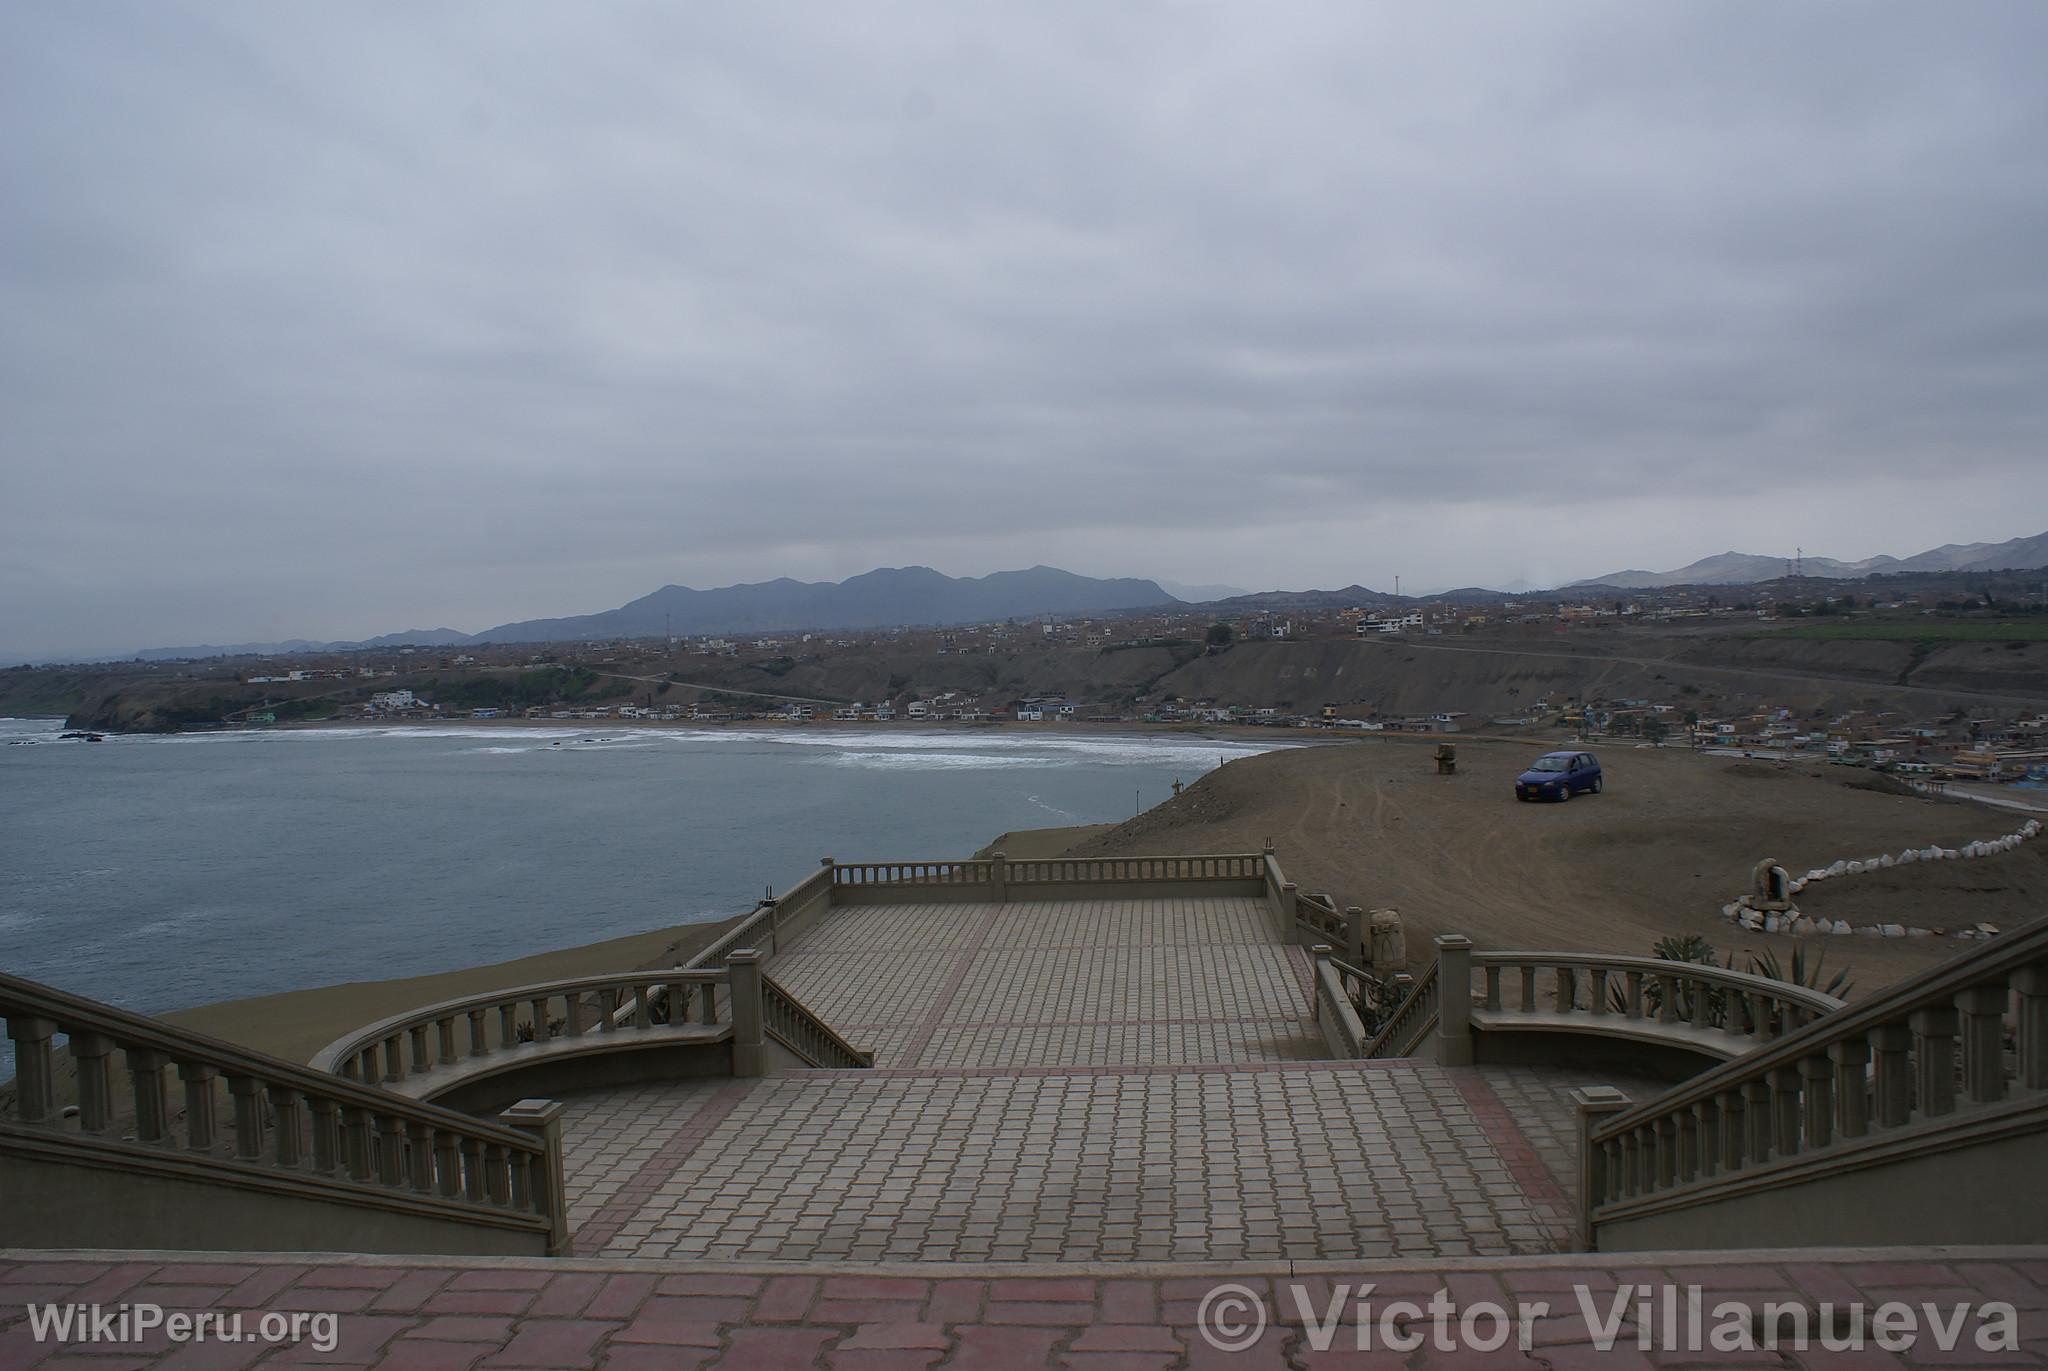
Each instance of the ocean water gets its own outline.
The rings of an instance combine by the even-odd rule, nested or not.
[[[108,737],[107,742],[59,741],[51,721],[0,720],[0,970],[147,1013],[325,984],[431,973],[746,911],[770,884],[778,890],[806,875],[825,854],[848,860],[963,858],[1004,830],[1121,820],[1227,760],[1272,746],[1178,735],[874,728],[647,729],[438,725]]]

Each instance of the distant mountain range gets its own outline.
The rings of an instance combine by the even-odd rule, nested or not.
[[[455,646],[486,643],[534,643],[686,635],[775,633],[977,623],[1051,615],[1074,616],[1172,605],[1176,599],[1154,581],[1130,578],[1097,579],[1044,566],[977,577],[952,578],[927,567],[883,568],[838,582],[806,583],[787,578],[702,591],[672,584],[614,609],[585,615],[511,622],[472,635],[445,628],[388,634],[368,640],[323,643],[307,640],[149,649],[134,655],[153,660],[229,655],[259,655],[405,646]]]
[[[1949,544],[1904,558],[1882,555],[1851,563],[1811,555],[1798,562],[1793,558],[1726,552],[1665,573],[1633,569],[1570,583],[1570,588],[1601,586],[1642,589],[1686,585],[1747,585],[1791,576],[1795,567],[1805,576],[1832,579],[1851,579],[1889,573],[2022,570],[2048,566],[2048,533],[2001,543]]]

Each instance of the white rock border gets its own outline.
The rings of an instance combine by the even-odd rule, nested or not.
[[[1956,849],[1935,845],[1861,859],[1844,859],[1791,878],[1786,888],[1793,896],[1813,883],[1926,861],[1971,860],[2007,852],[2041,835],[2044,826],[2038,819],[2029,819],[2016,831],[1993,839],[1972,841]],[[1878,936],[1890,938],[1938,936],[1937,930],[1891,924],[1854,927],[1845,920],[1815,919],[1796,910],[1770,911],[1753,908],[1754,895],[1745,894],[1721,907],[1722,916],[1752,931],[1806,935],[1820,934]],[[1989,938],[1999,931],[1991,924],[1981,923],[1951,935],[1967,939]]]

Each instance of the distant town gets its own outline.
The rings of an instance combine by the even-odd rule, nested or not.
[[[466,720],[687,723],[1246,726],[1366,734],[1563,731],[1577,738],[1817,759],[1919,779],[2048,785],[2048,600],[2022,576],[1964,594],[1953,578],[1916,577],[1899,586],[1789,581],[1753,587],[1685,587],[1598,594],[1288,605],[1284,596],[1085,618],[1044,617],[939,628],[357,650],[306,655],[15,669],[0,674],[0,708],[26,713],[56,701],[78,727],[188,729],[332,722]]]

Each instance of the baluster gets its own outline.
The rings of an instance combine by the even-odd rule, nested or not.
[[[58,1029],[54,1021],[30,1016],[8,1018],[7,1035],[15,1045],[16,1072],[15,1076],[17,1117],[24,1125],[48,1122],[55,1113],[52,1037]]]
[[[565,994],[565,1031],[567,1036],[576,1037],[583,1035],[585,1028],[583,995],[575,992]]]
[[[1749,1081],[1742,1084],[1744,1117],[1747,1135],[1745,1153],[1751,1165],[1759,1165],[1771,1159],[1774,1139],[1770,1085],[1763,1081]]]
[[[1656,978],[1660,999],[1658,1022],[1662,1024],[1669,1024],[1677,1022],[1679,1013],[1676,976],[1666,973],[1657,973]]]
[[[1677,1185],[1679,1170],[1677,1139],[1677,1121],[1669,1114],[1654,1121],[1657,1183],[1660,1189],[1668,1189]]]
[[[718,1022],[716,1000],[717,983],[711,979],[699,983],[698,988],[701,1002],[700,1009],[700,1022],[706,1025],[714,1025]]]
[[[375,1147],[372,1136],[372,1122],[368,1111],[360,1105],[344,1104],[340,1110],[347,1172],[352,1180],[367,1183],[372,1179]]]
[[[1698,1177],[1700,1144],[1699,1125],[1695,1106],[1676,1117],[1674,1121],[1676,1136],[1676,1182],[1691,1182]]]
[[[436,1019],[438,1058],[438,1066],[453,1066],[457,1060],[455,1028],[455,1020],[452,1015]],[[472,1010],[472,1022],[474,1022],[474,1014]]]
[[[303,1121],[301,1111],[302,1096],[297,1090],[280,1086],[270,1086],[267,1092],[276,1122],[273,1153],[277,1167],[295,1170],[303,1164],[305,1152]]]
[[[1557,966],[1555,970],[1555,1010],[1561,1014],[1568,1014],[1576,1010],[1576,977],[1573,968],[1566,966]]]
[[[1622,1197],[1632,1197],[1644,1193],[1647,1189],[1643,1164],[1640,1129],[1630,1129],[1620,1139],[1623,1151],[1622,1186]]]
[[[2011,977],[2017,1000],[2018,1081],[2023,1088],[2031,1090],[2048,1089],[2048,963],[2019,968]]]
[[[1624,1013],[1629,1020],[1638,1020],[1642,1017],[1643,1001],[1643,973],[1637,969],[1627,969],[1624,973]]]
[[[1909,1121],[1913,1106],[1913,1066],[1911,1058],[1912,1032],[1905,1023],[1891,1023],[1877,1026],[1869,1031],[1867,1038],[1874,1055],[1873,1079],[1876,1122],[1880,1128],[1899,1127]]]
[[[438,1183],[438,1194],[452,1199],[462,1193],[461,1163],[458,1134],[446,1129],[429,1129],[433,1136],[434,1158]]]
[[[1532,964],[1525,963],[1518,968],[1519,972],[1520,1009],[1525,1012],[1535,1012],[1538,1007],[1536,986],[1537,968]]]
[[[1596,967],[1589,972],[1589,1005],[1590,1013],[1595,1016],[1604,1016],[1610,1011],[1607,1003],[1609,974],[1608,968]]]
[[[508,1202],[513,1209],[522,1212],[531,1212],[534,1207],[533,1199],[532,1170],[528,1153],[523,1149],[508,1149],[507,1168],[510,1182]]]
[[[1966,1093],[1973,1103],[1993,1103],[2005,1097],[2006,1082],[2003,1045],[2003,1021],[2009,1002],[2008,992],[2002,984],[1967,987],[1958,997],[1961,1025],[1961,1042]]]
[[[113,1124],[112,1075],[109,1059],[114,1049],[114,1042],[106,1035],[90,1032],[75,1032],[70,1035],[70,1051],[74,1061],[79,1108],[80,1127],[84,1132],[97,1135],[106,1132]]]
[[[540,996],[532,999],[530,1003],[532,1026],[532,1041],[537,1044],[546,1042],[550,1035],[550,997]]]
[[[422,1074],[430,1069],[431,1061],[427,1040],[428,1025],[423,1022],[408,1026],[407,1032],[411,1047],[411,1063],[410,1074]]]
[[[487,1198],[484,1153],[484,1146],[481,1139],[466,1135],[460,1139],[463,1187],[463,1196],[472,1203],[483,1203]]]
[[[1741,1170],[1745,1162],[1745,1142],[1746,1134],[1740,1090],[1719,1091],[1716,1097],[1716,1113],[1719,1124],[1719,1160],[1721,1167],[1730,1172]]]
[[[227,1082],[233,1105],[234,1154],[238,1160],[258,1161],[263,1155],[264,1120],[261,1097],[262,1083],[254,1077],[236,1074],[227,1076]]]
[[[412,1189],[419,1193],[430,1193],[434,1187],[434,1141],[435,1129],[426,1121],[414,1120],[408,1122],[406,1129],[410,1144],[409,1151],[408,1178]]]
[[[402,1053],[401,1037],[395,1034],[384,1039],[384,1060],[385,1066],[384,1081],[394,1083],[400,1081],[405,1074]],[[365,1082],[369,1084],[377,1084],[374,1077]]]
[[[602,987],[599,991],[600,1016],[599,1031],[607,1033],[615,1031],[615,1021],[620,998],[616,987]]]
[[[353,1074],[353,1078],[370,1085],[376,1085],[380,1079],[378,1064],[378,1048],[373,1044],[358,1051],[356,1069]]]
[[[633,1004],[633,1020],[636,1028],[643,1030],[653,1027],[649,1011],[649,1003],[648,988],[645,983],[636,982],[630,987]]]
[[[484,1143],[484,1173],[486,1196],[489,1203],[501,1207],[508,1207],[511,1203],[506,1146],[494,1141]]]
[[[469,1032],[469,1057],[480,1058],[488,1055],[490,1048],[488,1037],[487,1010],[483,1008],[468,1010]],[[501,1003],[495,1007],[499,1013],[503,1044],[510,1045],[515,1041],[514,1035],[515,1007],[508,1003]]]
[[[1866,1038],[1852,1038],[1830,1044],[1827,1050],[1834,1074],[1835,1132],[1844,1139],[1864,1136],[1868,1129],[1869,1082],[1866,1069],[1873,1053]]]
[[[334,1176],[341,1163],[342,1142],[339,1124],[340,1107],[334,1099],[318,1096],[308,1098],[311,1121],[311,1141],[312,1169],[317,1175]]]
[[[1958,1012],[1952,1007],[1933,1007],[1914,1011],[1908,1018],[1915,1039],[1914,1052],[1917,1067],[1916,1102],[1924,1118],[1943,1117],[1952,1112],[1955,1104],[1955,1037],[1958,1030]]]
[[[1829,1056],[1815,1055],[1802,1058],[1799,1063],[1803,1092],[1803,1125],[1805,1146],[1809,1149],[1824,1147],[1831,1143],[1835,1109],[1832,1090],[1835,1068]]]
[[[1692,1105],[1693,1121],[1692,1126],[1697,1148],[1697,1174],[1703,1178],[1712,1178],[1719,1171],[1720,1127],[1715,1100],[1701,1100]]]
[[[384,1186],[395,1189],[403,1186],[406,1182],[403,1121],[395,1115],[378,1114],[375,1121],[377,1137],[378,1180]]]
[[[195,1152],[211,1152],[215,1145],[216,1123],[216,1093],[214,1085],[218,1072],[210,1065],[181,1062],[177,1067],[183,1089],[188,1149]]]
[[[131,1048],[126,1051],[126,1061],[130,1073],[132,1094],[135,1102],[137,1140],[147,1143],[163,1144],[169,1141],[169,1117],[167,1089],[164,1073],[166,1058],[154,1050]]]
[[[1771,1095],[1772,1141],[1774,1154],[1782,1158],[1795,1156],[1800,1152],[1801,1122],[1799,1082],[1800,1074],[1798,1067],[1786,1066],[1772,1069],[1767,1076]]]

